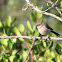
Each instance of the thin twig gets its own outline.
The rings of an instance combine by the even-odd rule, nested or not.
[[[58,0],[54,3],[57,4]]]
[[[50,0],[46,0],[48,4],[49,2],[52,6],[56,7],[54,8],[60,13],[58,14],[62,14],[62,12],[58,7],[56,4],[57,4],[58,0],[54,3]]]
[[[25,62],[27,59],[33,46],[35,42],[35,38],[33,38],[33,42],[29,50],[28,54],[26,58],[23,62]]]
[[[58,0],[55,2],[55,5],[53,5],[44,11],[46,12],[52,8],[57,4]]]
[[[61,21],[62,21],[62,18],[59,17],[53,14],[43,11],[42,11],[35,7],[36,6],[29,2],[31,1],[27,0],[26,0],[27,4],[31,7],[36,11],[39,13],[43,13],[43,14],[51,16]]]
[[[22,11],[26,11],[29,7],[28,4],[23,5],[27,7],[24,8],[23,6]]]
[[[44,11],[46,12],[52,8],[54,8],[52,6],[47,9]]]
[[[49,40],[49,38],[45,36],[39,37],[34,36],[30,37],[32,36],[0,36],[0,39],[7,39],[18,38],[29,39],[33,39],[35,37],[35,39],[40,39],[38,40],[43,39],[45,40],[45,39]],[[50,40],[62,41],[62,38],[58,37],[50,37]]]

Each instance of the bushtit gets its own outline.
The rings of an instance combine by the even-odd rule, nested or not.
[[[36,26],[38,30],[41,35],[47,35],[51,32],[58,36],[60,35],[56,32],[54,31],[53,30],[47,23],[41,22],[43,23],[38,23]]]

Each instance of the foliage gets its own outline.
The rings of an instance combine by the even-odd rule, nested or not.
[[[29,51],[29,49],[31,45],[33,40],[28,39],[24,39],[18,38],[19,39],[14,38],[16,39],[0,39],[0,62],[23,62],[23,61],[26,57]],[[58,62],[62,61],[62,55],[61,57],[62,53],[62,46],[59,46],[61,45],[54,43],[57,41],[52,41],[48,40],[47,42],[42,42],[46,40],[37,40],[36,38],[36,41],[33,47],[31,53],[30,51],[30,55],[28,59],[27,58],[27,62],[30,61],[31,58],[33,62]],[[36,24],[32,24],[34,25],[32,27],[30,21],[26,21],[28,22],[26,23],[28,28],[26,29],[24,25],[22,24],[21,24],[18,26],[15,25],[16,18],[15,17],[13,21],[9,15],[8,21],[7,19],[5,23],[2,22],[2,20],[0,20],[0,35],[3,36],[23,36],[21,35],[30,36],[39,36],[39,33],[36,28]],[[33,14],[33,11],[30,15],[31,21],[35,23],[37,23],[37,21],[38,17],[41,22],[42,20],[43,14],[40,14],[35,11]],[[50,36],[55,36],[55,35],[51,33]],[[38,8],[42,10],[42,6],[41,8]]]
[[[6,62],[10,62],[8,61],[13,62],[22,62],[26,57],[29,50],[29,48],[26,48],[29,46],[30,48],[32,41],[33,40],[28,39],[24,40],[26,39],[20,39],[22,38],[16,39],[17,38],[13,39],[0,39],[0,61]],[[35,44],[32,49],[33,59],[34,57],[33,62],[37,61],[35,62],[42,62],[40,61],[44,62],[42,61],[46,62],[44,61],[51,62],[55,61],[53,62],[57,61],[55,62],[60,61],[60,58],[62,61],[62,56],[61,56],[57,55],[60,54],[61,55],[62,53],[61,54],[62,50],[61,52],[61,47],[58,43],[55,48],[56,51],[52,51],[55,49],[52,48],[54,44],[54,41],[41,42],[45,40],[36,40]],[[31,26],[30,22],[28,20],[27,22],[27,26],[29,30],[28,30],[27,31],[26,33],[25,30],[26,30],[24,25],[22,24],[21,24],[17,27],[15,24],[16,19],[15,17],[13,21],[10,16],[7,21],[4,23],[1,21],[0,22],[0,28],[1,36],[16,36],[14,35],[18,36],[22,36],[23,35],[23,31],[24,33],[24,35],[29,36],[39,36],[39,33],[36,29],[36,25]],[[32,13],[36,16],[34,17],[38,17],[35,15],[37,13]],[[24,45],[24,41],[26,43],[27,41],[27,44]],[[53,34],[50,34],[50,36],[53,36]],[[38,18],[40,16],[39,14]],[[30,30],[30,32],[28,32],[28,31]],[[29,60],[28,58],[27,62]],[[28,45],[27,47],[25,46]],[[33,18],[33,15],[32,16]]]

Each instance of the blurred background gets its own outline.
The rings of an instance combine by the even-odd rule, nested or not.
[[[33,23],[30,19],[30,13],[33,12],[35,12],[30,8],[26,11],[22,11],[22,8],[24,8],[26,3],[26,1],[24,0],[0,0],[0,19],[5,22],[5,20],[7,20],[9,15],[10,16],[12,17],[12,20],[15,16],[17,18],[16,23],[16,25],[19,25],[21,23],[25,25],[26,27],[26,23],[28,19],[30,21],[32,25],[36,23]],[[42,20],[46,22],[56,31],[60,34],[61,37],[62,35],[62,22],[61,22],[58,20],[52,17],[45,15],[43,15]],[[46,1],[42,0],[32,0],[32,3],[37,4],[35,5],[39,7],[43,6],[43,9],[41,10],[45,10],[52,5],[49,4],[48,7]],[[60,17],[62,17],[56,10],[57,9],[53,8],[51,9],[47,12],[52,13]],[[62,9],[61,4],[61,0],[59,0],[57,4],[57,6],[61,9]],[[54,2],[57,0],[52,0]]]

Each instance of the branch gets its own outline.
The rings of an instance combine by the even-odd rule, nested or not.
[[[53,14],[43,11],[42,11],[35,7],[35,5],[34,5],[28,0],[26,0],[27,4],[31,7],[36,11],[39,13],[43,13],[43,14],[51,16],[61,21],[62,21],[62,18],[59,17]]]
[[[42,39],[47,40],[45,39],[49,40],[52,40],[61,41],[62,39],[62,38],[56,37],[50,37],[50,39],[48,37],[44,36],[40,37],[32,36],[33,37],[29,36],[0,36],[0,39],[7,39],[18,38],[29,39],[33,39],[33,38],[41,40],[39,39]]]
[[[54,3],[50,0],[46,0],[48,4],[49,2],[61,15],[62,13],[62,12],[58,7],[56,4],[57,4],[58,0]]]
[[[33,42],[29,50],[28,54],[26,58],[23,62],[25,62],[27,59],[33,46],[35,42],[35,38],[33,38]]]
[[[46,12],[52,8],[57,4],[58,0],[53,4],[51,4],[53,5],[44,11]],[[48,3],[48,1],[49,1],[51,0],[48,0],[47,2],[47,0],[45,1]]]
[[[46,12],[52,8],[54,8],[52,6],[47,9],[44,11]]]

